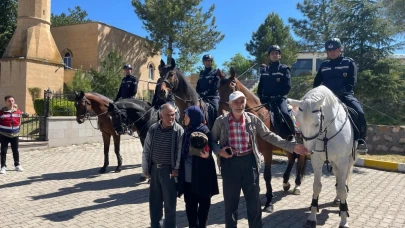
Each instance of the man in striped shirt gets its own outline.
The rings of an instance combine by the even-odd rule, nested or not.
[[[164,224],[164,228],[172,228],[176,227],[176,210],[177,190],[176,185],[181,154],[184,130],[181,125],[175,123],[175,109],[172,104],[166,103],[161,106],[161,120],[157,123],[153,124],[148,131],[144,144],[142,159],[142,167],[144,175],[151,177],[149,196],[149,200],[151,227],[156,228],[160,227],[159,223],[163,215],[162,210],[164,204],[165,217]]]
[[[229,105],[232,111],[217,118],[211,132],[213,152],[222,157],[221,162],[221,172],[223,179],[223,191],[225,207],[225,220],[226,228],[232,228],[237,227],[239,198],[242,189],[245,196],[249,227],[258,228],[262,228],[261,213],[261,207],[259,193],[259,173],[260,165],[259,152],[257,148],[257,135],[270,143],[291,153],[304,154],[309,153],[303,145],[285,140],[269,130],[259,118],[250,113],[244,112],[246,105],[246,97],[241,91],[234,91],[229,98]]]

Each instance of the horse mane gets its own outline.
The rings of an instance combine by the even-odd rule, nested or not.
[[[198,95],[196,91],[192,85],[191,85],[189,81],[185,79],[185,77],[181,71],[176,67],[175,70],[177,76],[179,80],[178,86],[178,90],[181,91],[186,91],[186,94],[191,96],[190,98],[193,100],[197,101],[199,96]]]
[[[325,86],[321,85],[313,89],[306,93],[302,99],[303,100],[309,99],[313,102],[310,103],[314,105],[318,102],[322,100],[324,100],[324,104],[328,105],[332,105],[331,106],[339,102],[338,101],[338,100],[331,90],[330,90]],[[315,107],[311,107],[312,109]]]
[[[87,99],[94,100],[99,103],[107,105],[110,103],[113,103],[113,101],[109,98],[96,92],[88,92],[84,94]]]

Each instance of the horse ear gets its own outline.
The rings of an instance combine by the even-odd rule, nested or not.
[[[301,102],[300,100],[296,100],[289,98],[287,98],[287,103],[294,107],[296,107],[300,106]]]
[[[236,77],[236,73],[234,68],[232,67],[231,66],[230,73],[231,74],[230,78],[232,78],[232,79]]]
[[[108,112],[110,112],[114,111],[114,104],[113,103],[109,103],[108,108]],[[106,106],[107,106],[107,105],[106,104]]]
[[[161,59],[159,67],[164,67],[166,65],[164,61],[162,60],[164,59]]]
[[[84,97],[85,95],[83,91],[81,91],[80,94],[81,97]]]
[[[74,92],[76,96],[77,98],[79,95],[80,94],[76,91]]]
[[[176,63],[174,59],[175,58],[171,58],[171,67],[173,70],[176,66]]]

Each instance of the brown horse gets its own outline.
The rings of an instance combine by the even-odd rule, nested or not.
[[[231,74],[229,78],[222,77],[219,90],[220,100],[218,112],[220,114],[229,111],[228,100],[230,94],[237,90],[245,94],[247,100],[246,111],[247,111],[259,117],[265,124],[268,128],[274,131],[270,121],[270,117],[269,112],[264,105],[261,104],[259,99],[252,92],[242,85],[242,83],[237,78],[234,70],[232,67],[230,71]],[[264,169],[264,177],[266,184],[266,196],[267,200],[264,207],[263,211],[271,213],[274,211],[274,206],[272,205],[273,191],[271,184],[271,169],[273,150],[281,150],[265,141],[258,136],[258,149],[263,154],[265,166]],[[288,191],[290,187],[289,180],[291,170],[296,158],[298,158],[297,175],[295,182],[296,186],[292,194],[300,195],[300,189],[299,187],[304,174],[306,163],[306,157],[286,152],[285,153],[288,157],[288,165],[283,177],[284,181],[283,182],[284,191]]]
[[[101,131],[104,145],[104,163],[103,167],[99,171],[99,173],[105,173],[107,168],[109,164],[109,154],[110,140],[112,135],[114,142],[114,148],[118,163],[115,172],[120,172],[122,164],[122,158],[120,154],[120,135],[115,132],[110,116],[107,109],[109,104],[113,102],[112,100],[104,96],[97,93],[92,92],[88,93],[81,92],[79,93],[75,92],[76,94],[75,100],[76,114],[76,121],[80,124],[84,123],[87,118],[90,122],[93,126],[93,124],[90,119],[89,120],[90,115],[89,111],[93,111],[98,117],[97,124],[98,127],[94,126],[93,127]]]

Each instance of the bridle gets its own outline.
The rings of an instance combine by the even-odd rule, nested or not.
[[[173,91],[174,87],[173,83],[167,80],[168,77],[173,77],[175,82],[178,84],[178,78],[176,73],[174,69],[166,73],[166,76],[164,76],[164,80],[162,82],[166,83],[166,84],[170,91],[169,92],[177,99],[181,101],[186,104],[193,104],[194,102],[195,101],[191,100],[184,99],[176,95]],[[201,100],[201,98],[197,98],[199,99],[196,101],[200,102]]]
[[[100,128],[98,122],[97,123],[97,127],[94,127],[90,118],[90,113],[88,108],[89,104],[91,107],[91,102],[85,97],[83,97],[82,100],[84,100],[85,105],[84,106],[84,113],[82,114],[77,115],[77,117],[82,117],[83,123],[84,123],[86,119],[89,120],[89,121],[91,125],[94,129],[99,130]],[[98,117],[97,118],[100,116],[108,113],[108,110],[106,110],[106,111],[99,114],[94,117]],[[79,101],[75,101],[77,102],[76,105],[77,106],[79,105]]]

